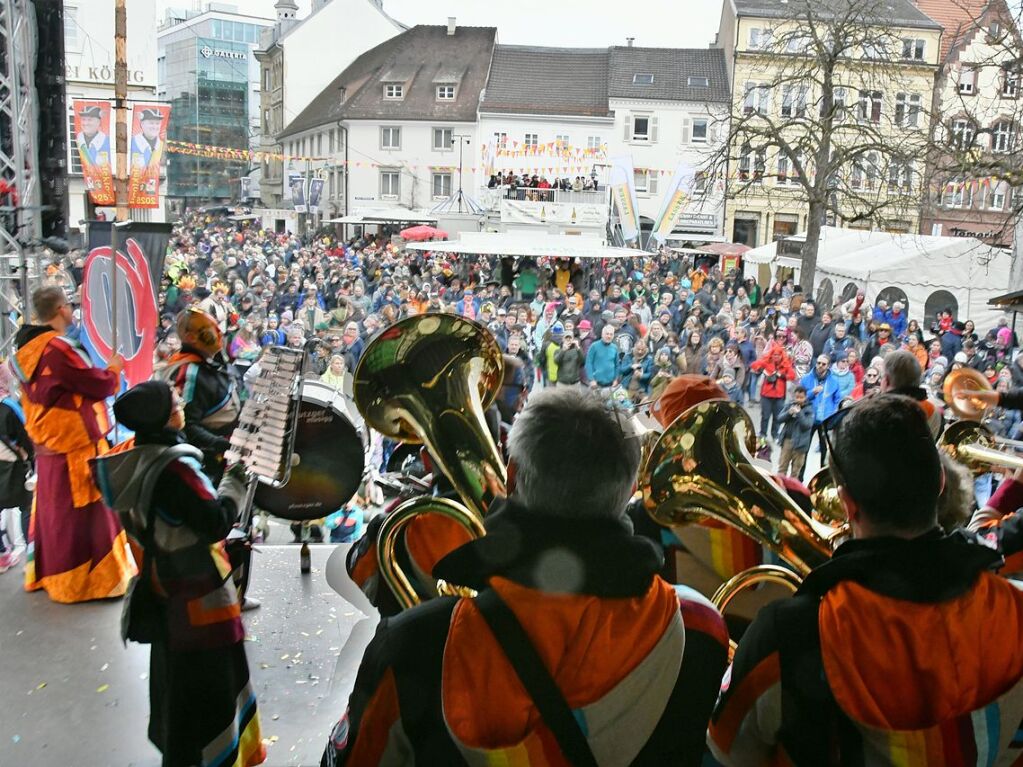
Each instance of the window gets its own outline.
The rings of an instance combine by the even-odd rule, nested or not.
[[[446,199],[452,196],[452,175],[449,173],[432,173],[432,195],[434,199]]]
[[[634,172],[634,183],[637,194],[653,195],[657,195],[658,178],[657,171],[649,171],[645,169],[636,169]]]
[[[704,88],[709,87],[709,77],[703,77],[687,76],[687,85],[690,87],[697,87]]]
[[[555,136],[555,141],[557,148],[561,148],[569,146],[569,136],[566,134],[560,134]]]
[[[799,172],[795,163],[791,161],[786,153],[779,154],[778,162],[777,185],[789,185],[796,186],[800,184],[801,177]],[[804,166],[805,160],[801,152],[797,155],[800,166]]]
[[[766,165],[766,154],[764,149],[753,150],[748,143],[743,145],[740,151],[739,164],[739,179],[742,181],[752,181],[759,184],[762,181]]]
[[[388,198],[392,199],[400,197],[400,172],[397,170],[380,170],[380,194],[382,198]]]
[[[973,194],[972,183],[965,181],[961,176],[950,180],[945,187],[942,202],[943,206],[949,208],[968,208],[972,207],[972,200]]]
[[[902,40],[902,58],[908,60],[912,60],[923,61],[925,54],[925,40],[921,39],[916,39],[906,38]]]
[[[453,128],[433,128],[433,147],[434,151],[443,151],[452,150],[454,143]]]
[[[705,171],[698,171],[694,177],[693,195],[700,196],[707,194],[708,178],[708,173]]]
[[[455,98],[455,85],[449,84],[443,84],[437,86],[436,92],[437,100],[442,101],[453,101]]]
[[[958,119],[953,121],[952,128],[952,144],[955,148],[962,149],[967,149],[973,147],[976,133],[974,124],[969,119]]]
[[[845,87],[835,87],[832,91],[832,99],[833,121],[839,121],[844,120],[848,97]],[[826,117],[826,106],[823,96],[820,100],[820,114],[821,118]]]
[[[706,143],[708,139],[708,121],[709,120],[702,118],[692,120],[692,124],[691,143]]]
[[[538,134],[532,133],[526,133],[524,137],[524,146],[529,147],[537,147],[539,142],[538,141]]]
[[[808,92],[808,87],[804,85],[787,84],[783,86],[782,97],[781,116],[785,118],[804,118],[806,115],[806,111]]]
[[[587,148],[591,150],[599,150],[602,145],[600,136],[589,136],[587,139]]]
[[[914,128],[918,127],[921,105],[921,96],[917,94],[898,93],[896,97],[895,116],[895,124],[902,127],[909,127]]]
[[[793,33],[788,36],[785,47],[787,53],[802,53],[812,48],[812,41],[808,35],[799,33]]]
[[[755,50],[762,50],[770,47],[773,42],[773,31],[768,28],[751,28],[749,38],[749,48]]]
[[[634,74],[633,80],[633,84],[642,85],[650,85],[654,83],[654,74]]]
[[[965,95],[972,95],[976,93],[976,71],[971,67],[964,66],[960,69],[958,89],[959,93]]]
[[[997,152],[1008,152],[1013,148],[1014,142],[1014,130],[1012,124],[1007,121],[999,121],[994,127],[992,137],[992,151]]]
[[[878,182],[879,171],[878,164],[878,154],[875,152],[871,152],[866,155],[864,187],[869,190],[874,189]]]
[[[396,150],[401,148],[401,131],[400,127],[387,126],[381,128],[381,149],[387,149]]]
[[[1001,97],[1006,98],[1016,99],[1018,91],[1018,74],[1013,72],[1003,71],[1002,78]]]
[[[1005,207],[1007,185],[1001,182],[996,182],[996,184],[989,189],[987,195],[987,207],[992,210],[1002,211]]]
[[[323,155],[323,135],[322,133],[317,136],[317,149],[316,153],[318,157]]]
[[[627,125],[627,133],[630,126],[631,127],[631,136],[627,137],[634,142],[638,142],[653,143],[657,141],[657,118],[647,115],[631,115],[631,126]]]
[[[504,147],[507,142],[507,133],[501,132],[494,132],[494,138],[495,146],[500,147]]]
[[[888,46],[886,40],[867,40],[862,43],[863,53],[863,58],[870,60],[879,60],[888,58]]]
[[[988,31],[988,35],[989,41],[1000,41],[1004,36],[1004,29],[999,21],[993,21],[989,24]]]
[[[882,93],[879,91],[871,91],[861,90],[859,93],[859,99],[858,120],[862,122],[879,123],[881,119],[882,101]]]
[[[402,100],[404,96],[404,86],[401,84],[384,84],[384,98],[391,100]]]
[[[743,114],[750,115],[755,113],[763,115],[767,115],[769,110],[770,90],[769,85],[752,82],[745,83],[745,93],[743,107]]]
[[[64,39],[66,48],[77,50],[79,47],[79,28],[77,20],[78,8],[69,6],[65,3],[64,8]]]
[[[335,129],[330,129],[328,136],[328,150],[332,155],[335,151]]]
[[[912,190],[913,176],[913,169],[911,163],[899,161],[892,161],[888,170],[888,192],[893,193],[903,192],[907,193]]]
[[[270,132],[269,128],[270,118],[270,109],[263,109],[262,131],[264,135],[268,135]]]
[[[759,149],[754,154],[753,180],[757,183],[762,183],[766,168],[766,151],[763,149]]]

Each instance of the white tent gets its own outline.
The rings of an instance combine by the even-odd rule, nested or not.
[[[834,298],[826,303],[836,303],[843,294],[863,288],[868,302],[874,303],[880,295],[891,302],[895,297],[906,302],[909,317],[921,320],[950,305],[959,319],[973,319],[979,329],[991,327],[1002,313],[988,305],[988,300],[1008,290],[1011,256],[1007,250],[989,246],[974,238],[942,237],[864,231],[825,227],[822,232],[813,295],[823,297],[829,292]],[[802,261],[794,247],[778,255],[778,242],[746,252],[743,256],[747,276],[756,276],[761,264],[769,265],[773,279],[778,267],[794,268],[797,285]],[[788,239],[793,244],[805,241],[805,233]]]
[[[607,246],[604,240],[598,237],[572,235],[462,232],[458,241],[407,243],[405,249],[469,255],[576,258],[584,259],[653,256],[654,254],[641,250]]]

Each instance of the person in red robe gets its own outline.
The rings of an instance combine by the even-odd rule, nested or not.
[[[44,589],[53,601],[67,603],[122,596],[136,569],[128,553],[126,536],[116,514],[104,505],[92,477],[88,461],[108,451],[105,436],[111,427],[105,399],[115,393],[124,359],[115,354],[106,370],[95,368],[77,341],[65,335],[72,326],[72,309],[60,287],[43,287],[32,295],[32,305],[40,325],[24,325],[18,332],[12,366],[22,385],[22,401],[26,429],[35,446],[37,473],[37,493],[31,521],[32,542],[25,571],[26,591]]]

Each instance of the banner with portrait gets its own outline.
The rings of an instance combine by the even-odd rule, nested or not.
[[[128,191],[130,208],[159,208],[160,182],[161,170],[166,151],[167,129],[171,108],[169,104],[135,103],[132,108],[129,143],[129,186]]]
[[[679,163],[675,171],[662,203],[650,235],[650,240],[661,245],[665,244],[668,236],[674,228],[689,200],[695,177],[694,167],[686,163]]]
[[[117,348],[126,361],[123,374],[129,387],[145,381],[152,377],[157,328],[159,324],[158,297],[167,248],[172,228],[171,224],[134,222],[119,231],[118,243],[116,288],[117,300]],[[113,353],[112,310],[113,281],[112,277],[111,222],[93,221],[89,223],[88,254],[85,263],[81,289],[82,342],[96,365],[106,366]]]
[[[308,208],[310,212],[317,210],[320,206],[324,182],[324,178],[314,178],[310,180],[309,189],[309,193]]]
[[[635,186],[635,174],[632,156],[619,156],[611,159],[610,184],[612,196],[619,216],[623,237],[626,243],[639,245],[640,227],[638,209],[638,203]]]
[[[289,183],[293,202],[294,210],[297,212],[304,213],[308,211],[306,200],[306,179],[300,175],[292,174],[289,179]]]
[[[115,205],[116,199],[114,183],[111,146],[112,142],[111,119],[112,109],[109,101],[75,99],[72,103],[74,118],[74,129],[77,151],[80,159],[85,186],[94,205],[101,206]]]

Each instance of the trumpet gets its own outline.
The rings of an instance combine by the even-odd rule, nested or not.
[[[942,434],[938,446],[956,460],[962,463],[976,475],[987,473],[994,467],[1017,469],[1023,468],[1023,457],[995,447],[999,442],[989,428],[977,421],[963,420],[949,425]]]
[[[460,316],[445,314],[413,315],[380,332],[367,346],[355,371],[353,389],[356,406],[367,424],[389,438],[415,444],[425,444],[435,464],[450,481],[463,503],[426,496],[410,499],[395,509],[382,524],[377,541],[377,556],[382,578],[405,608],[418,604],[421,598],[394,557],[397,536],[414,519],[426,513],[438,513],[461,524],[474,538],[484,534],[483,517],[494,500],[506,494],[506,469],[485,421],[485,411],[497,396],[503,376],[503,357],[493,336],[479,324]],[[463,593],[456,588],[445,588],[442,593]]]

